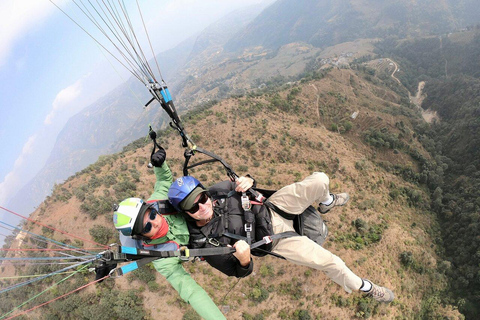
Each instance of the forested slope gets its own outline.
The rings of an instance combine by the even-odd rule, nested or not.
[[[480,246],[480,74],[480,33],[478,27],[471,30],[438,38],[417,39],[413,41],[393,42],[384,42],[379,44],[379,49],[384,55],[393,56],[400,61],[405,71],[398,77],[412,89],[420,81],[426,81],[425,89],[426,97],[421,107],[437,111],[440,121],[430,126],[422,125],[417,127],[415,131],[424,136],[423,144],[435,159],[439,169],[439,174],[443,178],[428,183],[432,196],[432,207],[438,214],[441,221],[443,242],[451,287],[446,293],[470,318],[475,319],[480,312],[480,254],[478,250]],[[386,43],[390,43],[388,50]]]

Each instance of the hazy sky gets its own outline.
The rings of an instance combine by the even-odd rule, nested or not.
[[[117,63],[115,66],[119,73],[110,65],[115,62],[111,57],[106,58],[94,41],[62,13],[48,0],[0,0],[0,146],[0,206],[5,206],[9,199],[43,167],[59,133],[69,118],[128,78],[128,74]],[[273,1],[266,0],[138,0],[156,53],[169,49],[232,11],[245,6]],[[76,19],[80,19],[79,11],[70,0],[52,0]],[[135,0],[125,1],[131,10],[137,10]],[[93,31],[94,27],[88,24],[87,31]],[[0,209],[0,221],[4,212]]]

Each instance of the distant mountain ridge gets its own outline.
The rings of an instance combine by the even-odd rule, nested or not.
[[[431,0],[407,1],[385,0],[305,0],[301,1],[291,0],[278,0],[259,15],[243,30],[234,36],[226,45],[226,50],[237,51],[247,47],[260,46],[275,49],[283,45],[296,41],[302,41],[318,47],[324,47],[361,38],[371,38],[395,35],[399,38],[445,33],[470,24],[477,23],[480,19],[480,12],[477,1],[471,0],[447,0],[443,1]]]

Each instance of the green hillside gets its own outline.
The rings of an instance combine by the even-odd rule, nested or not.
[[[251,173],[260,187],[274,189],[301,179],[313,171],[324,171],[330,176],[332,192],[345,191],[351,194],[349,206],[335,210],[325,216],[331,233],[325,247],[343,258],[356,273],[392,288],[398,298],[392,305],[381,305],[358,294],[349,295],[320,272],[301,267],[270,257],[255,259],[254,275],[242,280],[230,279],[201,262],[188,263],[184,266],[209,293],[230,319],[341,319],[356,318],[389,319],[438,318],[463,319],[452,305],[444,304],[442,292],[447,288],[446,272],[448,263],[439,255],[440,226],[430,205],[430,195],[423,179],[438,177],[431,171],[436,165],[435,159],[422,147],[421,136],[413,129],[422,121],[418,110],[407,102],[407,98],[389,89],[394,80],[376,78],[362,64],[353,64],[350,69],[326,69],[309,73],[308,77],[295,83],[281,84],[199,107],[183,116],[186,128],[198,145],[223,157],[240,174]],[[57,187],[54,192],[31,217],[37,220],[105,244],[116,241],[112,220],[111,204],[130,196],[148,197],[153,187],[154,177],[147,165],[151,146],[142,139],[131,144],[120,153],[104,157]],[[106,281],[96,287],[60,300],[31,313],[30,318],[53,319],[157,319],[168,314],[170,319],[197,319],[195,313],[183,303],[164,279],[147,267],[132,276]],[[183,152],[178,135],[170,129],[159,133],[161,142],[166,149],[171,168],[180,175]],[[209,185],[226,178],[223,169],[217,165],[207,165],[191,172]],[[40,290],[40,284],[33,288],[10,293],[0,303],[0,310],[5,312]],[[48,300],[92,280],[94,274],[85,274],[63,286],[59,286],[41,299]],[[26,274],[35,270],[3,268],[4,273]],[[54,232],[49,237],[77,244],[74,240]],[[50,231],[27,223],[26,227],[39,234]],[[350,117],[355,111],[359,114],[354,120]]]

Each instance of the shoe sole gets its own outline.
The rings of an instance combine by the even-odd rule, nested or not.
[[[324,212],[323,213],[320,206],[318,206],[318,210],[321,214],[325,214],[329,212],[329,211],[335,207],[339,206],[343,206],[346,205],[350,198],[349,194],[347,194],[347,197],[344,203],[340,205],[335,205],[331,208]]]

